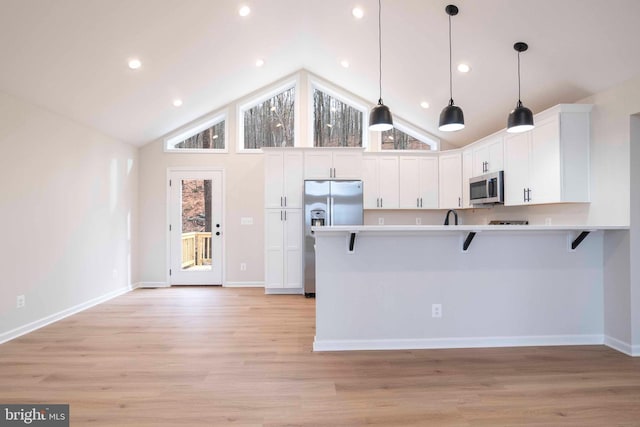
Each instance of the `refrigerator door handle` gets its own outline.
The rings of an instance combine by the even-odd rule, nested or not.
[[[332,197],[330,197],[330,225],[333,226],[334,222],[334,198]]]

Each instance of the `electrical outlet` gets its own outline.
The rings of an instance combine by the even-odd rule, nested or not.
[[[432,304],[432,317],[435,318],[441,318],[442,316],[442,304]]]
[[[378,225],[384,225],[384,219],[383,217],[379,217],[378,220]]]
[[[416,220],[416,225],[421,225],[422,223],[421,218],[417,217]]]
[[[23,308],[24,308],[26,304],[26,300],[25,295],[18,295],[17,298],[16,302],[16,306],[18,309]]]
[[[253,225],[254,222],[253,217],[241,217],[241,222],[240,220],[241,225]]]
[[[243,262],[244,263],[240,263],[240,271],[246,271],[247,269],[247,264]]]

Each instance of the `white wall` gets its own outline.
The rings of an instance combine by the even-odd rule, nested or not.
[[[0,144],[3,150],[0,160],[0,181],[3,187],[0,202],[0,218],[3,228],[2,244],[0,248],[0,270],[3,276],[0,291],[0,342],[15,336],[51,316],[127,290],[136,276],[136,261],[137,149],[63,117],[0,92]],[[26,295],[26,307],[16,309],[17,295]]]
[[[629,281],[630,285],[630,300],[632,315],[631,321],[632,329],[632,338],[631,342],[633,346],[632,352],[640,356],[640,263],[636,262],[640,259],[640,113],[631,117],[630,136],[630,158],[631,172],[630,187],[631,191],[630,206],[631,224],[630,235],[630,251],[629,258],[635,262],[630,263]]]

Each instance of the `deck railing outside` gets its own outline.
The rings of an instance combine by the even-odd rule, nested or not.
[[[211,232],[191,232],[182,234],[182,268],[187,269],[192,266],[209,265],[211,264]]]

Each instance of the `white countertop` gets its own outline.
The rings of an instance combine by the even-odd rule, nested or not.
[[[446,225],[344,225],[342,226],[312,227],[313,231],[322,233],[327,232],[414,232],[472,232],[495,231],[584,231],[609,230],[628,230],[630,226],[609,226],[587,225]]]

